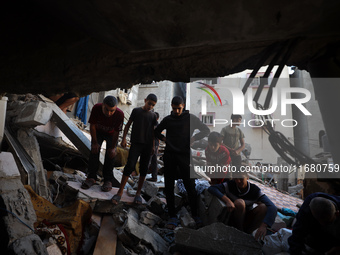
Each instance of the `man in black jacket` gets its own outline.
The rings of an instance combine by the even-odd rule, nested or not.
[[[293,227],[292,235],[288,240],[290,248],[290,254],[305,254],[306,250],[305,244],[317,252],[324,254],[340,254],[340,219],[339,214],[340,200],[340,196],[328,195],[330,194],[320,193],[314,193],[306,197],[296,217],[296,222]]]
[[[173,110],[170,115],[166,116],[161,122],[155,130],[155,136],[161,140],[166,142],[166,146],[164,156],[164,164],[165,192],[170,219],[167,226],[169,228],[175,228],[178,224],[176,216],[175,206],[174,187],[175,179],[180,178],[182,179],[188,194],[192,215],[198,224],[199,222],[198,214],[197,194],[195,188],[195,179],[190,177],[190,161],[191,155],[190,146],[193,142],[202,139],[210,133],[210,129],[195,116],[184,110],[185,105],[182,97],[176,96],[172,99],[171,105]],[[192,135],[195,129],[199,129],[201,131],[193,136]],[[160,133],[165,129],[166,131],[166,137]],[[177,177],[177,167],[180,169]]]

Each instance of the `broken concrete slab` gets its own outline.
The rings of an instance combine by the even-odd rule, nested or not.
[[[177,251],[186,254],[190,252],[190,254],[198,254],[200,253],[214,255],[239,254],[247,255],[262,254],[261,245],[255,240],[253,236],[219,222],[218,222],[196,230],[185,228],[178,229],[175,234],[175,246],[170,250],[174,252]]]
[[[153,213],[157,215],[160,215],[164,213],[164,210],[165,204],[159,197],[155,196],[148,200],[148,201],[147,205],[149,210]]]
[[[164,239],[154,231],[152,230],[148,227],[143,224],[141,224],[136,216],[136,211],[131,208],[130,208],[128,212],[128,216],[126,221],[124,225],[123,225],[121,229],[129,236],[131,236],[136,240],[141,240],[143,244],[144,243],[150,245],[152,249],[155,254],[163,254],[168,248],[168,246]],[[129,245],[134,245],[130,243]],[[126,244],[123,240],[122,241]]]
[[[190,228],[194,228],[196,227],[196,223],[194,219],[191,217],[188,211],[185,207],[182,207],[180,211],[177,213],[180,215],[181,225],[184,227]]]
[[[33,235],[26,236],[18,239],[13,242],[9,247],[10,254],[17,255],[27,254],[32,255],[36,255],[34,254],[41,255],[49,255],[45,246],[38,235],[32,234]]]
[[[35,190],[37,185],[35,181],[36,179],[36,167],[32,159],[28,154],[21,144],[13,134],[13,133],[10,129],[6,127],[5,130],[5,138],[15,159],[18,164],[22,182],[29,185]]]
[[[32,229],[34,229],[34,224],[37,220],[35,212],[28,193],[25,189],[20,182],[20,180],[16,181],[12,180],[0,179],[0,186],[1,184],[0,193],[0,201],[1,207],[7,211],[1,210],[2,219],[4,225],[3,230],[7,232],[7,235],[9,239],[9,244],[13,242],[18,239],[31,235],[33,233]],[[2,185],[5,181],[9,185]],[[15,215],[11,214],[14,213]]]
[[[17,133],[17,137],[19,141],[28,154],[29,155],[30,155],[36,167],[36,181],[35,179],[36,185],[36,190],[34,190],[37,194],[43,197],[48,200],[50,200],[51,196],[50,191],[48,187],[49,186],[47,180],[46,173],[42,163],[42,159],[40,153],[40,149],[39,144],[36,138],[33,133],[33,129],[19,129]]]
[[[22,108],[18,116],[15,118],[14,123],[21,126],[30,127],[34,127],[38,125],[44,125],[51,119],[52,115],[52,110],[45,102],[39,101],[34,101],[23,104]]]
[[[118,188],[112,188],[112,190],[108,192],[105,192],[101,191],[101,186],[99,185],[94,185],[89,189],[86,190],[81,188],[81,183],[68,181],[67,184],[71,187],[88,196],[92,198],[95,198],[101,200],[111,200],[112,197],[118,192]],[[124,189],[123,194],[120,202],[133,203],[134,199],[133,197],[128,196],[126,189]],[[142,203],[146,203],[144,199],[142,197]]]
[[[8,179],[13,178],[17,179],[20,178],[20,173],[16,164],[13,156],[12,153],[8,152],[1,152],[0,155],[0,178],[4,178]]]
[[[35,248],[42,246],[44,246],[40,238],[34,234],[34,224],[37,220],[36,214],[29,194],[22,184],[14,158],[11,153],[5,152],[0,152],[0,207],[2,208],[0,211],[0,216],[2,219],[0,223],[0,236],[6,236],[6,240],[2,240],[1,248],[7,248],[13,252],[13,254],[47,254],[46,249],[42,249],[40,253]]]
[[[143,183],[142,192],[151,197],[156,196],[158,192],[159,189],[155,183],[147,181],[146,181]]]
[[[165,188],[164,177],[163,175],[157,175],[157,181],[155,182],[151,182],[154,183],[159,189],[163,189]],[[152,174],[147,174],[146,177],[146,179],[151,178],[152,178]]]
[[[79,151],[88,157],[90,155],[90,151],[91,145],[90,141],[81,131],[67,115],[51,100],[47,98],[42,95],[39,95],[46,103],[51,110],[52,108],[52,118],[51,120],[56,123],[58,127],[68,138],[75,145]]]
[[[1,211],[4,227],[8,233],[9,243],[13,242],[15,240],[25,236],[31,235],[34,223],[37,219],[30,197],[28,193],[22,184],[18,172],[15,161],[11,153],[7,152],[0,152],[0,203],[3,210]],[[22,224],[14,215],[8,212],[13,212],[22,221],[30,227],[28,227]]]
[[[198,205],[199,209],[199,214],[202,220],[204,226],[209,225],[216,222],[221,222],[227,224],[229,219],[229,215],[230,215],[227,210],[227,208],[224,202],[219,199],[211,194],[206,190],[199,196],[199,201]]]
[[[160,222],[161,222],[162,219],[158,216],[149,211],[142,211],[140,215],[140,222],[151,228],[152,228]]]

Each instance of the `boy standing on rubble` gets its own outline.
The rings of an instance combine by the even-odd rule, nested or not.
[[[201,139],[208,135],[210,131],[208,127],[204,124],[195,116],[184,110],[185,105],[182,97],[176,96],[171,101],[172,110],[171,114],[165,117],[160,123],[155,130],[155,136],[166,143],[166,146],[164,156],[164,163],[165,193],[168,207],[169,219],[167,226],[167,228],[173,229],[177,226],[178,222],[176,215],[175,204],[174,187],[175,179],[182,178],[186,191],[187,191],[192,215],[198,225],[201,222],[198,216],[198,205],[197,194],[195,188],[195,179],[190,177],[190,163],[191,155],[190,146],[193,142]],[[201,131],[193,136],[192,135],[195,129],[199,129]],[[166,131],[166,137],[160,133],[165,129]],[[177,174],[177,168],[179,168],[179,172]]]
[[[141,192],[147,171],[150,158],[154,151],[154,126],[157,124],[156,115],[151,111],[157,103],[157,96],[153,94],[149,94],[144,101],[145,101],[144,107],[138,107],[133,109],[129,119],[124,129],[121,146],[125,148],[126,146],[126,137],[131,124],[133,123],[131,135],[131,146],[129,152],[127,163],[124,169],[122,180],[117,194],[112,197],[112,202],[116,205],[120,200],[126,183],[133,170],[134,171],[139,155],[140,157],[139,171],[140,175],[136,195],[134,199],[134,203],[140,204],[142,203]]]
[[[102,187],[102,191],[107,192],[112,189],[114,159],[116,155],[116,147],[120,130],[121,132],[124,118],[124,114],[117,106],[117,99],[111,95],[104,98],[103,103],[100,103],[93,106],[89,120],[90,125],[91,143],[91,151],[89,160],[88,175],[86,180],[82,184],[81,188],[88,189],[96,183],[97,172],[99,167],[99,158],[101,145],[105,139],[106,142],[106,151],[103,172],[104,183]]]
[[[225,203],[229,212],[232,213],[230,219],[233,226],[240,230],[250,234],[256,229],[258,228],[255,235],[255,240],[263,239],[267,232],[267,227],[270,227],[274,223],[277,212],[277,208],[265,194],[261,192],[261,189],[248,181],[249,178],[247,172],[240,172],[240,167],[237,165],[237,173],[233,172],[234,178],[223,183],[209,187],[208,190],[211,194],[215,195]],[[254,203],[258,206],[254,208]]]

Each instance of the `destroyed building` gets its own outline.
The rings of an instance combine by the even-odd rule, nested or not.
[[[139,206],[131,204],[137,178],[131,177],[124,197],[118,206],[112,206],[109,200],[115,192],[104,194],[96,184],[89,192],[80,189],[80,183],[85,179],[90,147],[89,133],[83,128],[87,125],[64,114],[51,100],[42,95],[75,91],[82,97],[99,91],[98,98],[103,98],[103,91],[121,90],[121,102],[126,100],[126,110],[135,106],[140,99],[125,97],[124,93],[138,84],[151,85],[164,80],[189,83],[192,78],[222,77],[248,69],[254,71],[250,73],[249,86],[261,66],[293,66],[310,73],[324,126],[322,136],[327,133],[327,152],[318,154],[318,162],[329,164],[340,164],[339,119],[334,115],[339,106],[339,86],[336,78],[339,77],[339,3],[335,1],[291,1],[280,3],[257,1],[225,1],[221,3],[201,0],[193,2],[174,1],[113,3],[108,1],[79,2],[54,2],[28,1],[6,2],[3,7],[1,39],[0,131],[1,249],[14,254],[163,254],[179,252],[183,254],[225,254],[226,249],[230,254],[260,254],[262,247],[253,237],[228,226],[228,215],[224,204],[203,189],[199,197],[200,214],[204,227],[197,229],[187,209],[186,197],[177,184],[176,202],[182,226],[174,231],[164,228],[166,220],[166,201],[164,196],[162,175],[157,183],[146,182],[143,191],[143,204]],[[300,136],[306,138],[295,143],[302,155],[281,137],[287,147],[282,149],[282,166],[290,160],[305,164],[313,155],[307,155],[311,144],[304,131],[308,128],[312,133],[315,124],[308,116],[304,127],[294,131],[294,137]],[[299,193],[303,187],[304,196],[317,191],[321,191],[339,195],[339,178],[326,178],[316,173],[310,173],[302,183],[290,188],[289,193]],[[250,180],[260,186],[279,209],[290,208],[296,213],[303,200],[269,187],[259,178],[252,176]],[[121,177],[121,169],[126,162],[126,151],[121,149],[114,171],[117,188]],[[293,217],[283,215],[277,219],[274,231],[291,226]],[[63,133],[63,138],[55,139],[54,132]],[[326,82],[316,78],[329,78]],[[205,184],[203,179],[196,186]]]

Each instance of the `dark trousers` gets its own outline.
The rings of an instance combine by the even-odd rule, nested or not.
[[[125,166],[124,170],[123,175],[128,176],[130,175],[135,168],[138,158],[140,155],[140,159],[139,170],[140,176],[146,176],[151,155],[152,148],[152,144],[132,143],[130,148],[126,166]]]
[[[155,153],[151,156],[149,164],[149,168],[151,172],[152,176],[152,178],[157,179],[157,175],[158,171],[157,162],[158,146],[155,145]]]
[[[197,198],[197,194],[195,188],[195,179],[190,177],[190,155],[186,154],[185,155],[177,153],[165,152],[164,157],[164,164],[165,192],[169,215],[171,217],[176,217],[175,204],[174,185],[176,179],[182,179],[184,185],[187,192],[190,205],[193,217],[197,216],[198,204]],[[179,171],[176,170],[178,166]]]
[[[110,148],[114,147],[113,142],[113,137],[112,135],[108,135],[97,132],[96,137],[97,135],[97,141],[101,148],[101,146],[104,140],[106,141],[106,151],[103,169],[103,175],[104,181],[108,181],[112,182],[114,177],[113,176],[114,158],[110,158],[107,152],[109,148]],[[97,173],[99,166],[99,160],[100,152],[96,153],[91,153],[89,159],[88,174],[88,178],[92,178],[96,180],[97,178]]]

